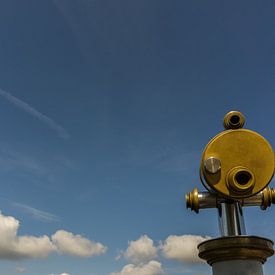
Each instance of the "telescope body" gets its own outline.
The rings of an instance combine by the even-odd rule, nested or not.
[[[237,111],[232,111],[224,116],[224,123],[225,130],[218,134],[208,142],[203,151],[200,166],[200,175],[201,181],[208,192],[199,192],[197,188],[186,195],[186,206],[198,214],[200,209],[216,208],[218,213],[219,227],[221,237],[208,240],[198,245],[199,257],[205,260],[208,264],[212,266],[213,275],[263,275],[263,269],[262,265],[266,262],[267,258],[274,254],[273,246],[273,242],[268,239],[251,235],[247,235],[244,221],[242,208],[248,206],[259,206],[262,210],[266,210],[270,206],[275,203],[275,189],[267,187],[274,175],[275,160],[273,148],[267,140],[257,132],[243,128],[245,121],[243,114]]]

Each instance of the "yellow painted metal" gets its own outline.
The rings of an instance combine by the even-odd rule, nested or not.
[[[265,188],[273,178],[275,162],[273,149],[267,140],[259,134],[253,131],[245,129],[230,129],[222,132],[215,136],[206,146],[202,155],[200,171],[202,182],[209,191],[214,191],[223,196],[229,198],[243,198],[253,196]],[[205,161],[210,158],[220,159],[221,167],[216,173],[209,173],[205,167]]]
[[[266,210],[267,208],[271,206],[271,204],[275,204],[275,190],[272,188],[266,187],[268,188],[265,188],[262,192],[262,201],[261,208],[262,210]]]
[[[186,205],[187,208],[191,208],[191,210],[195,211],[197,214],[199,211],[199,197],[198,190],[199,189],[195,188],[191,192],[185,195]]]

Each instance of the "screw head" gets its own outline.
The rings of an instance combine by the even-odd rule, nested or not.
[[[204,161],[204,166],[206,171],[212,174],[214,174],[218,172],[221,168],[221,162],[218,158],[212,157],[210,157]]]

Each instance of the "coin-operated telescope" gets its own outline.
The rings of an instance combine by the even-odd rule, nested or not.
[[[245,121],[243,114],[237,111],[232,111],[224,116],[224,126],[225,130],[218,134],[210,140],[203,151],[200,166],[200,177],[203,184],[209,192],[200,192],[196,188],[186,196],[186,206],[198,214],[200,209],[213,208],[218,208],[219,224],[221,237],[203,242],[198,246],[199,252],[199,257],[207,261],[212,267],[213,275],[263,275],[262,265],[266,259],[274,254],[273,246],[273,242],[268,239],[255,236],[248,236],[246,233],[243,216],[242,207],[247,206],[259,206],[263,211],[275,202],[275,190],[269,188],[268,185],[272,179],[274,173],[275,161],[273,149],[267,140],[262,136],[254,131],[243,129]]]

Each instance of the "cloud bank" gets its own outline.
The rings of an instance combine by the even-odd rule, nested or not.
[[[41,258],[47,257],[49,253],[55,251],[55,247],[50,240],[48,236],[35,237],[31,236],[17,236],[19,225],[19,221],[14,218],[10,216],[5,216],[0,213],[0,258],[5,259],[16,259],[32,257]]]
[[[10,93],[0,89],[0,95],[12,104],[18,108],[28,113],[32,116],[36,118],[45,124],[50,128],[55,131],[56,131],[59,136],[64,139],[68,139],[70,136],[66,130],[52,119],[49,117],[43,114],[27,103],[18,98],[14,96]]]
[[[46,258],[50,253],[57,252],[67,255],[82,257],[91,257],[105,253],[107,249],[103,244],[88,240],[80,235],[75,235],[70,232],[62,230],[57,231],[51,238],[45,235],[40,237],[30,236],[19,236],[17,235],[20,224],[14,217],[9,216],[5,216],[0,212],[0,259],[4,259],[15,260],[25,258]]]
[[[199,263],[204,262],[198,256],[198,250],[197,248],[198,244],[206,240],[210,239],[210,237],[205,237],[194,235],[180,235],[182,236],[171,235],[160,245],[160,249],[162,253],[165,258],[175,260],[186,263]]]
[[[158,249],[154,244],[152,239],[151,239],[146,235],[142,235],[139,239],[132,241],[128,242],[128,247],[124,253],[122,254],[126,260],[131,263],[125,266],[124,266],[120,272],[114,272],[109,275],[159,275],[164,274],[161,263],[151,259],[157,257]]]
[[[161,264],[157,261],[150,261],[149,263],[145,264],[138,265],[130,264],[126,265],[120,272],[114,272],[109,275],[159,275],[164,274]]]
[[[58,249],[61,253],[73,256],[86,257],[90,257],[98,255],[103,254],[106,252],[107,248],[100,243],[96,243],[85,238],[84,238],[80,235],[74,235],[71,233],[63,230],[59,230],[52,236],[52,240],[54,244]]]
[[[109,275],[157,275],[164,274],[164,271],[160,262],[152,259],[158,257],[159,257],[158,252],[160,252],[163,257],[170,260],[174,260],[190,264],[202,263],[203,262],[198,256],[198,252],[197,245],[202,242],[211,238],[209,237],[204,237],[196,235],[183,235],[179,236],[173,235],[168,236],[165,241],[161,242],[159,246],[154,246],[153,240],[146,235],[142,235],[138,240],[128,242],[128,247],[124,253],[122,252],[117,258],[118,260],[122,254],[130,264],[125,265],[120,272],[114,272]]]
[[[141,263],[145,263],[154,258],[157,256],[157,248],[153,245],[153,240],[148,237],[147,235],[142,235],[138,240],[132,241],[129,242],[128,247],[125,253],[124,254],[125,258],[129,261],[137,264]]]

